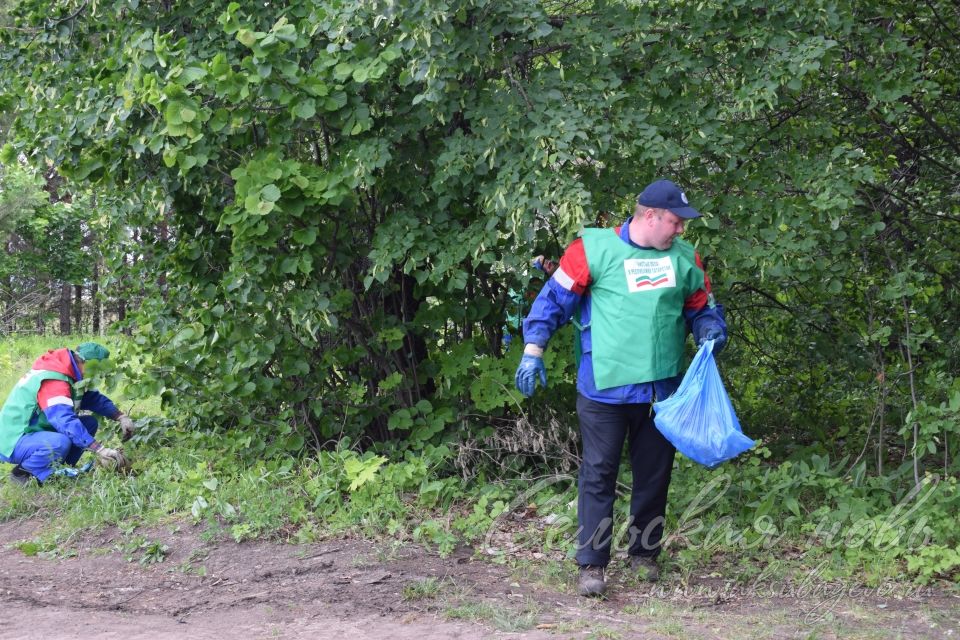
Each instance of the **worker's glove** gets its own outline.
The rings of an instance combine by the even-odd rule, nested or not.
[[[713,351],[714,354],[719,354],[727,344],[727,335],[720,327],[712,326],[705,329],[698,339],[698,347],[703,345],[704,342],[708,340],[714,340]]]
[[[548,276],[552,276],[558,265],[556,261],[548,259],[545,259],[543,255],[538,255],[531,261],[531,265],[533,268],[542,272]]]
[[[97,456],[97,461],[99,465],[109,470],[123,472],[129,470],[130,464],[121,449],[117,449],[101,446],[94,451]]]
[[[521,360],[516,373],[515,382],[517,388],[523,396],[528,397],[532,396],[536,388],[536,381],[538,374],[542,386],[546,388],[547,382],[546,369],[541,355],[535,355],[527,352],[533,347],[541,352],[543,351],[533,345],[528,345]]]
[[[133,436],[135,429],[135,425],[132,419],[128,415],[121,414],[118,419],[122,434],[122,441],[126,442]]]

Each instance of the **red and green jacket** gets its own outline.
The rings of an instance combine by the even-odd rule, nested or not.
[[[566,250],[557,269],[538,295],[523,323],[524,342],[544,347],[555,332],[576,316],[583,329],[579,334],[581,356],[578,368],[577,389],[580,394],[592,400],[608,404],[645,403],[669,397],[679,385],[682,375],[676,375],[653,381],[623,384],[608,388],[599,388],[596,382],[593,358],[593,333],[590,328],[593,309],[591,291],[600,275],[592,272],[582,239],[576,239]],[[725,336],[727,330],[722,305],[714,303],[709,277],[704,272],[703,287],[696,290],[669,312],[682,318],[687,330],[698,338],[712,328],[720,329]],[[607,231],[625,244],[637,249],[645,249],[634,244],[629,237],[630,217],[622,225]],[[700,256],[694,252],[692,259],[698,270],[704,270]],[[625,341],[633,338],[625,334],[621,339]]]

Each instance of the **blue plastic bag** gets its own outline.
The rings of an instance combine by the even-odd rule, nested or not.
[[[755,446],[755,441],[743,434],[739,421],[721,380],[713,354],[714,340],[706,340],[693,360],[676,392],[668,398],[654,404],[656,428],[683,454],[703,466],[714,467]]]

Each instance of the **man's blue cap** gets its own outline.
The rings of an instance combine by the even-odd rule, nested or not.
[[[679,217],[689,219],[701,217],[700,213],[691,206],[684,192],[672,181],[664,179],[660,179],[648,185],[637,198],[637,203],[641,205],[659,209],[667,209]]]

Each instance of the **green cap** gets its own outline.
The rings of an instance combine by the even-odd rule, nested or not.
[[[109,350],[104,346],[94,342],[84,342],[75,349],[75,353],[84,361],[95,360],[100,360],[109,358]]]

